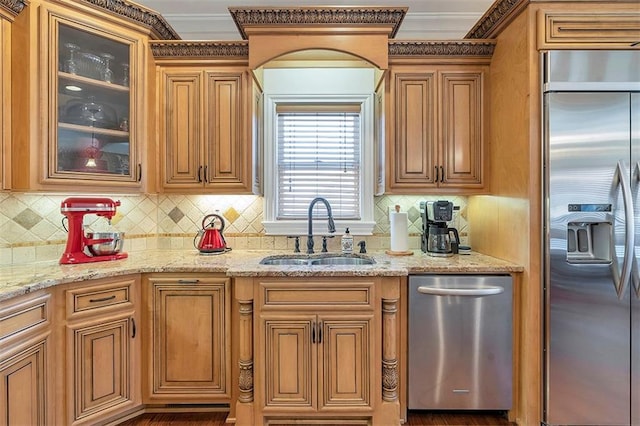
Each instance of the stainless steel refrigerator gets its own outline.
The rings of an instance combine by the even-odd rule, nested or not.
[[[640,425],[640,272],[638,266],[640,255],[640,51],[552,51],[543,54],[544,72],[544,256],[545,328],[544,351],[544,423],[551,425]]]

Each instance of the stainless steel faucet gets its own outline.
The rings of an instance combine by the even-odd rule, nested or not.
[[[313,209],[317,202],[322,202],[325,206],[327,210],[328,216],[328,230],[331,234],[335,232],[335,225],[333,220],[331,207],[329,203],[326,199],[321,197],[317,197],[311,201],[308,211],[308,232],[307,249],[307,253],[310,254],[314,253],[313,247],[314,247],[312,224],[314,222],[312,221]]]

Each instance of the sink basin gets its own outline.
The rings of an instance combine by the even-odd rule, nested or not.
[[[352,257],[337,256],[333,257],[328,257],[313,259],[309,260],[311,265],[370,265],[376,262],[372,259],[368,258]]]
[[[284,266],[291,265],[301,265],[308,266],[310,259],[306,258],[298,258],[276,257],[267,257],[262,259],[259,263],[262,265],[280,265]]]
[[[366,257],[360,257],[352,255],[328,255],[313,256],[307,256],[303,257],[299,256],[281,256],[283,255],[270,256],[263,258],[259,263],[262,265],[299,266],[303,266],[352,265],[370,265],[376,263],[373,259]]]

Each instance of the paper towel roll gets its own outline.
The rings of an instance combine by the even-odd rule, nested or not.
[[[408,217],[406,212],[390,212],[390,250],[394,252],[403,252],[408,250]]]

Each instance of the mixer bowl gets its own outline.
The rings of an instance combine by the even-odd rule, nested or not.
[[[108,240],[108,241],[86,245],[90,253],[94,256],[101,256],[117,254],[122,251],[124,239],[124,232],[95,232],[91,233],[87,233],[87,240]]]

